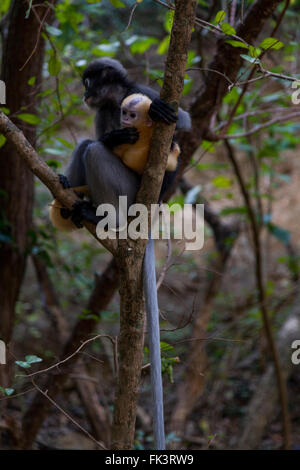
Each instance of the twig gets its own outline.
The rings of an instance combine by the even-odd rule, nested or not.
[[[15,394],[7,396],[0,398],[0,401],[14,398],[24,395],[31,392],[35,390],[35,387],[33,387],[25,391]]]
[[[254,74],[257,67],[257,64],[253,64],[253,66],[247,81],[246,82],[243,87],[243,89],[238,98],[229,116],[227,124],[225,128],[226,132],[230,126],[234,116],[236,113],[242,101],[244,96],[248,89],[249,82],[252,78]],[[277,22],[270,35],[272,38],[280,26],[280,25],[290,2],[290,0],[286,0],[285,8],[283,10],[280,16],[277,21]],[[269,48],[261,52],[259,59],[260,61],[265,54],[266,54],[269,49]]]
[[[125,32],[130,28],[134,13],[138,5],[138,2],[136,2],[133,6],[131,10],[129,18],[128,23],[124,31]]]
[[[107,450],[107,449],[104,445],[104,444],[98,441],[85,429],[77,422],[64,410],[48,395],[48,391],[44,391],[35,383],[33,379],[31,379],[31,381],[36,389],[46,398],[63,414],[77,427],[86,435],[98,446],[103,450]]]
[[[234,34],[227,34],[223,32],[221,28],[210,23],[196,16],[195,20],[195,24],[209,31],[213,30],[214,31],[224,36],[232,37],[233,38],[244,43],[244,44],[248,46],[251,44],[249,44],[242,38]],[[159,4],[163,6],[168,9],[175,10],[175,7],[168,3],[169,4],[167,4],[160,0],[153,0],[154,2]]]
[[[217,139],[226,139],[224,140],[230,139],[234,139],[243,137],[247,137],[256,133],[272,125],[280,122],[284,122],[288,120],[300,117],[300,112],[294,112],[296,113],[291,113],[284,116],[281,116],[268,121],[247,131],[243,133],[235,134],[217,135]]]
[[[38,31],[36,43],[34,47],[34,48],[29,56],[26,60],[22,67],[18,70],[21,71],[22,71],[31,59],[35,53],[37,49],[41,34],[41,31],[45,22],[49,12],[50,12],[51,8],[49,5],[46,11],[42,20],[40,20],[35,10],[33,10],[35,15],[40,23],[40,25]]]
[[[48,372],[53,369],[68,361],[72,358],[77,354],[78,354],[81,349],[89,343],[98,339],[102,337],[110,339],[114,345],[114,341],[110,336],[106,335],[102,335],[100,334],[83,342],[71,355],[55,364],[47,368],[37,371],[33,373],[24,375],[22,374],[18,374],[15,376],[22,377],[31,377],[42,374],[43,373]]]

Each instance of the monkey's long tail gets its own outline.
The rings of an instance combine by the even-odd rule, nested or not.
[[[161,369],[160,339],[159,316],[156,282],[154,245],[154,241],[149,235],[149,240],[146,247],[143,268],[143,277],[148,331],[151,369],[152,406],[153,410],[154,438],[156,450],[165,450],[164,418],[163,401],[163,393]]]

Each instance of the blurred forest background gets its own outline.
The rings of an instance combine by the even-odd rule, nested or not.
[[[189,53],[182,107],[192,112],[193,132],[179,137],[180,144],[185,152],[180,183],[169,201],[205,203],[205,242],[202,251],[184,252],[183,245],[174,240],[171,249],[163,240],[156,243],[158,279],[163,280],[159,289],[167,440],[169,448],[194,449],[279,449],[288,441],[291,448],[300,447],[300,366],[292,362],[292,342],[300,338],[299,268],[300,256],[300,106],[292,97],[297,91],[289,77],[300,78],[300,1],[199,1],[195,28]],[[71,234],[56,231],[49,222],[48,211],[52,198],[47,188],[26,169],[4,136],[0,134],[0,336],[9,346],[7,354],[8,366],[0,366],[0,426],[1,448],[70,449],[98,449],[95,439],[109,445],[116,368],[114,350],[119,328],[119,301],[116,272],[109,253],[96,242],[85,229]],[[21,129],[47,163],[59,173],[63,173],[72,151],[81,138],[94,138],[93,112],[84,105],[81,75],[86,65],[94,58],[107,56],[119,59],[134,79],[160,90],[172,23],[172,2],[147,0],[63,0],[46,2],[2,0],[0,7],[2,78],[7,86],[7,101],[1,108]],[[146,343],[136,427],[135,449],[148,449],[153,445],[150,400],[149,356]],[[69,355],[83,340],[100,334],[105,336],[90,343],[77,354],[75,360],[37,376],[34,384],[23,375],[51,366]],[[245,20],[242,42],[237,27],[256,3],[266,13],[266,21],[251,28]],[[287,386],[288,407],[279,399],[278,371]],[[279,361],[274,370],[274,356],[267,328],[272,331]],[[52,402],[41,393],[48,389]]]

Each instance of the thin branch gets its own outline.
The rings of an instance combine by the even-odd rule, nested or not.
[[[235,39],[244,43],[245,45],[250,46],[243,38],[237,35],[233,34],[225,34],[220,27],[206,21],[196,16],[195,20],[195,24],[196,24],[206,30],[216,32],[220,34],[225,37],[226,36],[231,37]],[[163,6],[171,10],[175,10],[175,8],[173,5],[169,3],[167,4],[160,0],[153,0],[154,2]]]
[[[64,410],[48,395],[48,391],[44,391],[35,383],[33,379],[31,379],[32,383],[37,390],[46,398],[63,414],[78,428],[86,435],[98,446],[103,450],[107,450],[107,449],[104,445],[104,444],[98,441],[85,429],[77,422]]]
[[[49,367],[35,372],[30,374],[24,374],[26,375],[20,374],[15,375],[18,377],[31,377],[42,374],[48,372],[53,369],[58,367],[70,360],[72,358],[79,353],[79,351],[89,343],[95,341],[96,339],[103,338],[109,338],[114,345],[114,340],[108,335],[104,335],[100,334],[85,341],[70,355],[68,357]]]
[[[234,139],[243,137],[247,137],[256,133],[272,125],[280,122],[284,122],[295,118],[300,117],[300,112],[294,112],[296,113],[291,113],[284,116],[281,116],[268,121],[247,131],[243,133],[235,134],[218,135],[216,136],[217,140],[224,139]]]
[[[38,45],[40,38],[42,29],[48,15],[51,9],[51,8],[49,5],[44,15],[42,20],[40,20],[35,10],[34,9],[34,13],[40,23],[40,25],[38,29],[36,44],[35,44],[34,48],[29,56],[26,60],[22,67],[18,70],[21,71],[22,71],[29,62],[35,53],[38,47]]]
[[[249,84],[249,80],[251,80],[254,74],[257,67],[257,64],[253,64],[253,66],[247,81],[246,82],[243,87],[243,89],[236,102],[230,114],[226,127],[225,126],[226,132],[230,126],[234,116],[236,113],[242,101],[244,96],[248,89]],[[272,38],[278,29],[286,12],[290,2],[290,0],[286,0],[285,7],[282,12],[278,19],[274,28],[270,35]],[[259,57],[260,61],[266,53],[267,53],[269,49],[265,49],[267,50],[262,51]]]
[[[134,13],[138,5],[138,2],[136,2],[133,6],[131,10],[129,18],[128,23],[124,31],[125,32],[130,28]]]

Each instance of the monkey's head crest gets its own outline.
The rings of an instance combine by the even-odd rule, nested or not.
[[[152,102],[147,96],[140,93],[136,93],[128,96],[122,101],[121,108],[121,121],[122,127],[134,127],[138,128],[147,127],[151,127],[153,123],[148,114],[150,106]]]
[[[109,58],[105,57],[107,58],[102,58],[96,59],[89,64],[84,71],[82,79],[84,83],[87,78],[97,75],[104,71],[105,69],[109,69],[114,72],[126,79],[128,75],[127,72],[120,62],[114,59]]]
[[[132,109],[138,107],[138,108],[143,107],[148,107],[148,110],[152,102],[152,100],[145,95],[140,93],[135,93],[126,97],[123,101],[121,106],[123,107],[124,106],[132,108]]]
[[[95,60],[88,65],[83,74],[83,83],[85,87],[85,91],[84,98],[87,105],[92,108],[97,109],[107,105],[119,107],[122,99],[130,86],[126,71],[118,61],[110,58],[102,58]]]

